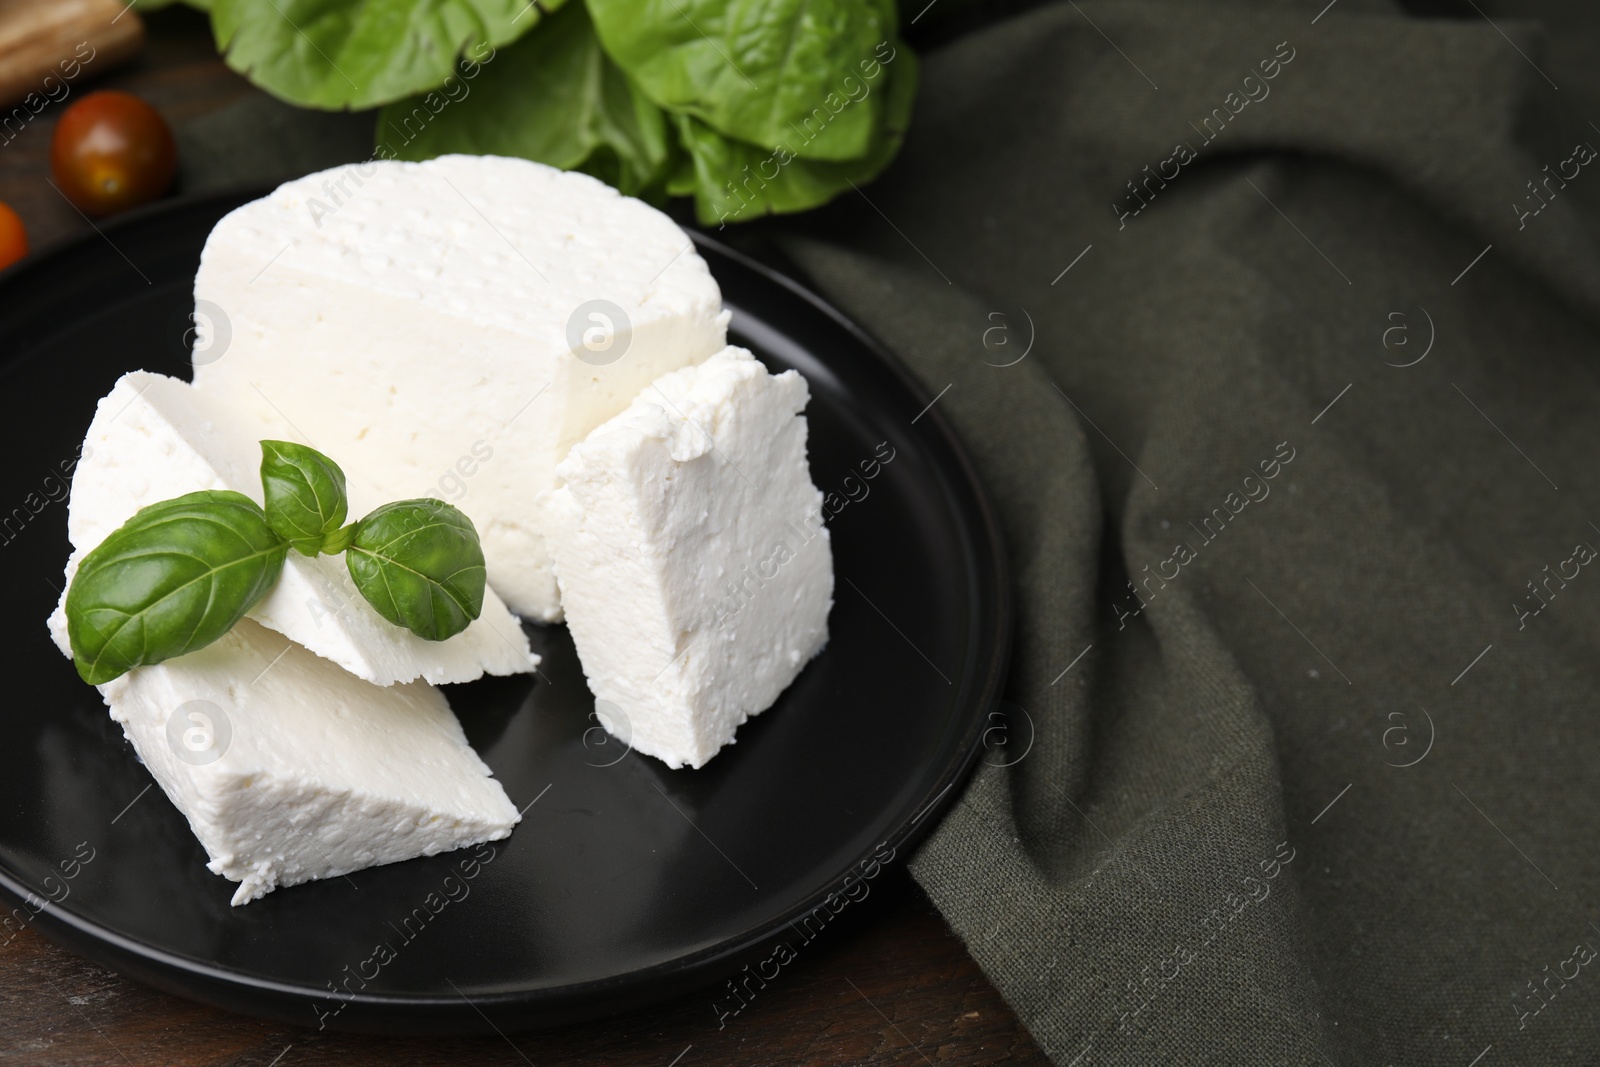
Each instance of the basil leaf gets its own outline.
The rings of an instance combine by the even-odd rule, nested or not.
[[[264,597],[278,579],[288,549],[268,524],[261,508],[244,495],[226,491],[203,491],[144,508],[83,558],[65,600],[68,631],[77,669],[85,681],[98,686],[136,667],[160,662],[206,646],[224,635]]]
[[[875,49],[896,38],[897,16],[893,0],[587,0],[604,48],[653,99],[671,112],[689,115],[733,139],[770,147],[788,141],[793,152],[801,157],[831,160],[859,159],[871,149],[881,103],[871,94],[854,99],[862,84],[860,64],[873,62]],[[811,136],[796,136],[806,126]]]
[[[212,0],[212,32],[229,65],[278,97],[299,106],[353,110],[380,105],[445,84],[456,70],[458,57],[466,56],[461,69],[487,62],[492,53],[533,28],[545,13],[562,5],[560,0],[398,0]]]
[[[348,508],[345,473],[334,461],[314,449],[291,442],[262,440],[263,457],[260,471],[264,490],[266,521],[279,536],[304,555],[314,556],[323,548],[326,538],[340,528],[346,519]]]
[[[771,150],[725,137],[704,123],[686,115],[675,116],[675,124],[690,162],[670,177],[667,190],[674,195],[694,194],[699,220],[706,225],[748,221],[764,215],[796,212],[819,206],[843,192],[871,181],[895,158],[908,127],[918,81],[918,62],[909,48],[900,45],[891,62],[882,67],[888,82],[882,87],[883,107],[872,150],[864,159],[848,162],[825,162],[798,157],[783,141]]]
[[[345,553],[348,570],[358,590],[384,618],[429,640],[442,641],[464,630],[481,613],[486,581],[484,558],[474,524],[463,512],[438,500],[423,499],[397,502],[380,507],[357,523],[354,538]]]
[[[500,52],[474,79],[389,105],[380,113],[376,134],[380,156],[419,161],[450,153],[515,156],[570,170],[581,169],[633,196],[658,188],[672,147],[665,115],[602,50],[585,6],[573,2],[548,17],[546,24]],[[432,119],[448,102],[449,112],[440,122]]]

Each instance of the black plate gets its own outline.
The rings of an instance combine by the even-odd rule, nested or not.
[[[174,993],[299,1024],[390,1032],[449,1032],[558,1023],[625,1010],[715,981],[787,941],[794,947],[879,870],[870,859],[891,849],[901,858],[936,818],[975,759],[1008,662],[1011,608],[999,532],[969,463],[930,395],[864,333],[799,286],[711,240],[696,239],[733,312],[731,335],[775,368],[797,367],[810,382],[810,465],[817,485],[847,503],[830,520],[838,579],[829,645],[770,710],[741,729],[736,743],[701,770],[674,770],[604,739],[565,627],[528,627],[549,681],[489,679],[447,691],[469,737],[527,817],[485,866],[461,868],[473,849],[277,891],[241,909],[228,906],[234,884],[212,874],[184,819],[156,788],[100,701],[46,637],[68,546],[58,465],[74,455],[99,397],[132,368],[188,377],[186,331],[198,254],[213,223],[247,197],[232,196],[164,205],[23,266],[0,280],[0,394],[7,398],[8,461],[0,467],[0,573],[9,592],[0,633],[0,672],[7,695],[0,744],[0,888],[16,902],[0,944],[26,923],[105,963]],[[895,457],[868,482],[861,473],[884,441]]]

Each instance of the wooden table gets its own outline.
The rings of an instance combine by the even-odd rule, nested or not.
[[[88,962],[28,931],[0,951],[0,1064],[186,1065],[219,1064],[295,1067],[314,1065],[563,1065],[639,1064],[660,1067],[799,1067],[813,1065],[1048,1065],[1045,1059],[926,899],[903,872],[884,874],[868,899],[843,915],[811,949],[722,1030],[711,1008],[714,990],[639,1013],[555,1031],[455,1039],[377,1038],[304,1030],[234,1015],[160,993]]]
[[[883,876],[868,899],[845,914],[822,941],[736,1019],[719,1031],[709,995],[695,995],[653,1010],[559,1031],[474,1039],[379,1039],[304,1030],[242,1017],[166,995],[94,965],[28,931],[0,951],[0,1064],[245,1064],[286,1067],[320,1064],[637,1064],[684,1067],[717,1065],[1046,1065],[1045,1059],[926,898],[901,869]],[[150,44],[134,64],[77,83],[73,96],[101,87],[123,88],[143,96],[176,125],[238,100],[252,90],[217,59],[204,19],[186,11],[168,10],[150,17]],[[89,225],[48,183],[48,145],[61,105],[52,105],[0,150],[0,197],[21,214],[35,249],[90,233]]]

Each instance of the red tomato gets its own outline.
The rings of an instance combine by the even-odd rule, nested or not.
[[[118,91],[97,91],[84,97],[64,111],[54,133],[51,148],[51,168],[60,191],[87,216],[98,217],[116,213],[157,199],[170,187],[177,169],[177,147],[168,125],[150,105],[130,94]]]
[[[14,210],[4,203],[0,201],[0,269],[4,269],[26,256],[29,250],[26,232],[21,220]]]

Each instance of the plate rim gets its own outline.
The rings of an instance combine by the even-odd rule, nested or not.
[[[907,864],[907,851],[920,842],[955,801],[983,750],[989,715],[1000,705],[1013,651],[1015,592],[998,514],[966,448],[949,419],[930,401],[937,399],[892,351],[834,305],[794,278],[689,225],[682,226],[698,250],[722,257],[796,297],[855,338],[910,396],[930,403],[918,420],[930,423],[953,464],[940,464],[947,494],[956,493],[956,511],[967,514],[979,592],[976,670],[983,679],[974,700],[982,714],[974,714],[965,735],[912,809],[918,814],[899,821],[892,833],[839,871],[819,890],[778,916],[700,950],[621,974],[546,989],[477,993],[471,1000],[435,993],[332,993],[340,1015],[324,1025],[329,1029],[359,1032],[487,1033],[485,1009],[522,1030],[558,1025],[554,1018],[517,1023],[516,1017],[561,1014],[560,1022],[613,1016],[673,997],[670,984],[695,974],[695,987],[709,987],[735,962],[750,956],[778,932],[825,902],[843,880],[886,847],[894,852],[889,864]],[[27,923],[60,944],[163,990],[229,1010],[307,1025],[281,1009],[319,998],[308,987],[181,955],[48,902]],[[130,229],[170,215],[235,207],[272,191],[265,187],[179,196],[128,213],[88,234],[59,241],[0,274],[0,296],[29,276]],[[0,861],[0,897],[23,905],[36,894]],[[619,991],[633,994],[589,1013],[569,1011]],[[394,1027],[399,1012],[426,1014],[411,1027]],[[271,996],[273,1003],[241,1004],[239,995]],[[344,1007],[361,1009],[357,1017],[342,1023]]]

